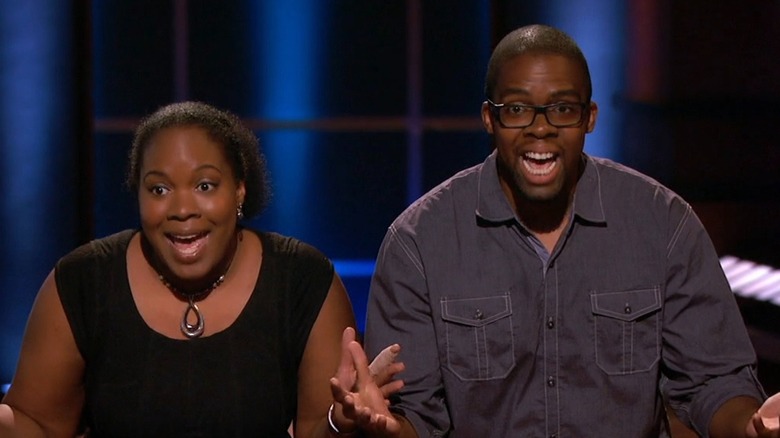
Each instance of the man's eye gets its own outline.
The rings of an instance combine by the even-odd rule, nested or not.
[[[576,111],[577,108],[576,105],[570,104],[559,104],[554,107],[554,111],[563,114],[570,113]]]
[[[507,110],[510,114],[521,114],[525,113],[528,109],[526,106],[517,104],[511,104],[506,106]]]

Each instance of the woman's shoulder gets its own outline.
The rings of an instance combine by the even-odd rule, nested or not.
[[[276,232],[252,230],[248,228],[248,231],[255,233],[262,243],[264,255],[275,255],[283,257],[324,259],[327,259],[323,252],[311,244],[292,236],[284,235]]]
[[[60,269],[64,266],[69,266],[78,265],[86,263],[94,263],[100,260],[110,260],[120,256],[124,257],[131,238],[138,231],[133,229],[129,229],[103,237],[94,239],[79,246],[61,258],[57,263],[57,268]]]

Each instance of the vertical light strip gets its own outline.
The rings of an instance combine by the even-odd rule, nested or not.
[[[105,10],[110,8],[105,2],[95,1],[90,2],[91,10],[91,28],[92,36],[90,40],[91,46],[91,62],[92,70],[91,75],[92,85],[91,83],[93,119],[97,119],[109,115],[106,110],[107,106],[104,79],[106,77],[104,63],[100,55],[105,53],[105,46],[111,43],[101,36],[106,35],[108,25],[104,24]]]
[[[189,62],[188,58],[189,52],[188,4],[188,0],[174,0],[173,10],[174,12],[173,21],[174,37],[173,35],[174,47],[173,49],[174,91],[175,100],[180,102],[188,100],[189,96]]]
[[[282,2],[255,2],[257,23],[257,45],[259,52],[255,69],[263,80],[259,89],[260,93],[256,98],[262,116],[271,119],[293,120],[310,118],[316,115],[314,104],[317,90],[316,73],[322,48],[320,14],[321,2],[316,0],[289,0]]]
[[[7,382],[14,370],[24,328],[35,294],[56,259],[74,244],[77,207],[74,141],[75,136],[73,66],[73,35],[71,19],[71,3],[54,0],[28,0],[16,2],[0,2],[0,133],[0,160],[3,195],[0,201],[0,216],[2,245],[0,251],[0,284],[4,285],[0,297],[0,382]]]
[[[408,83],[407,94],[407,203],[410,204],[423,194],[423,153],[422,149],[423,137],[422,103],[423,97],[423,53],[422,6],[419,0],[407,0],[407,79]]]
[[[316,99],[319,87],[325,84],[317,84],[319,61],[325,44],[321,21],[324,3],[317,0],[289,0],[284,2],[249,2],[256,28],[254,56],[257,87],[257,93],[254,99],[256,116],[263,119],[292,121],[309,119],[317,116]],[[272,222],[269,226],[282,233],[305,237],[315,217],[303,213],[309,211],[307,187],[311,184],[315,154],[312,133],[303,131],[277,131],[263,133],[261,139],[268,162],[268,167],[272,180],[274,196],[265,217]]]
[[[568,33],[578,42],[588,61],[593,83],[593,99],[600,107],[595,131],[587,136],[585,151],[590,154],[620,160],[620,129],[622,118],[619,111],[614,104],[623,93],[625,81],[625,53],[627,2],[620,0],[598,0],[575,2],[564,0],[549,0],[542,2],[543,22],[557,27]]]
[[[628,45],[630,51],[626,56],[627,67],[626,88],[626,98],[632,101],[639,102],[657,103],[660,99],[666,97],[668,82],[664,76],[667,63],[667,55],[665,45],[670,25],[669,20],[665,19],[662,3],[655,0],[631,0],[627,19],[631,26],[627,29]]]

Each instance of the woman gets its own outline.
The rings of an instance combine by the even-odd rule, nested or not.
[[[12,385],[0,408],[0,435],[71,437],[83,432],[90,436],[160,436],[171,437],[232,436],[284,437],[292,420],[296,437],[336,436],[359,428],[391,434],[398,425],[387,410],[384,397],[401,386],[390,382],[380,389],[368,374],[364,353],[354,339],[354,317],[346,292],[331,263],[316,249],[293,238],[241,227],[239,222],[260,212],[268,199],[265,167],[255,136],[233,115],[201,103],[190,102],[166,106],[144,120],[137,130],[129,157],[127,184],[138,196],[141,230],[128,230],[88,243],[62,258],[44,281],[31,313]],[[387,365],[377,383],[386,383],[403,365]]]

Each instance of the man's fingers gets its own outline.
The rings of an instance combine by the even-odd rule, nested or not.
[[[396,362],[382,369],[377,373],[372,373],[377,386],[381,386],[390,382],[391,382],[395,375],[401,372],[406,368],[403,362]]]
[[[398,381],[393,381],[386,384],[380,387],[380,392],[381,390],[382,395],[385,399],[389,398],[391,395],[399,391],[404,386],[404,382],[400,380],[396,380]]]
[[[387,347],[380,352],[374,359],[369,366],[371,374],[377,374],[383,370],[386,367],[394,362],[400,352],[401,348],[399,344],[394,344]]]

